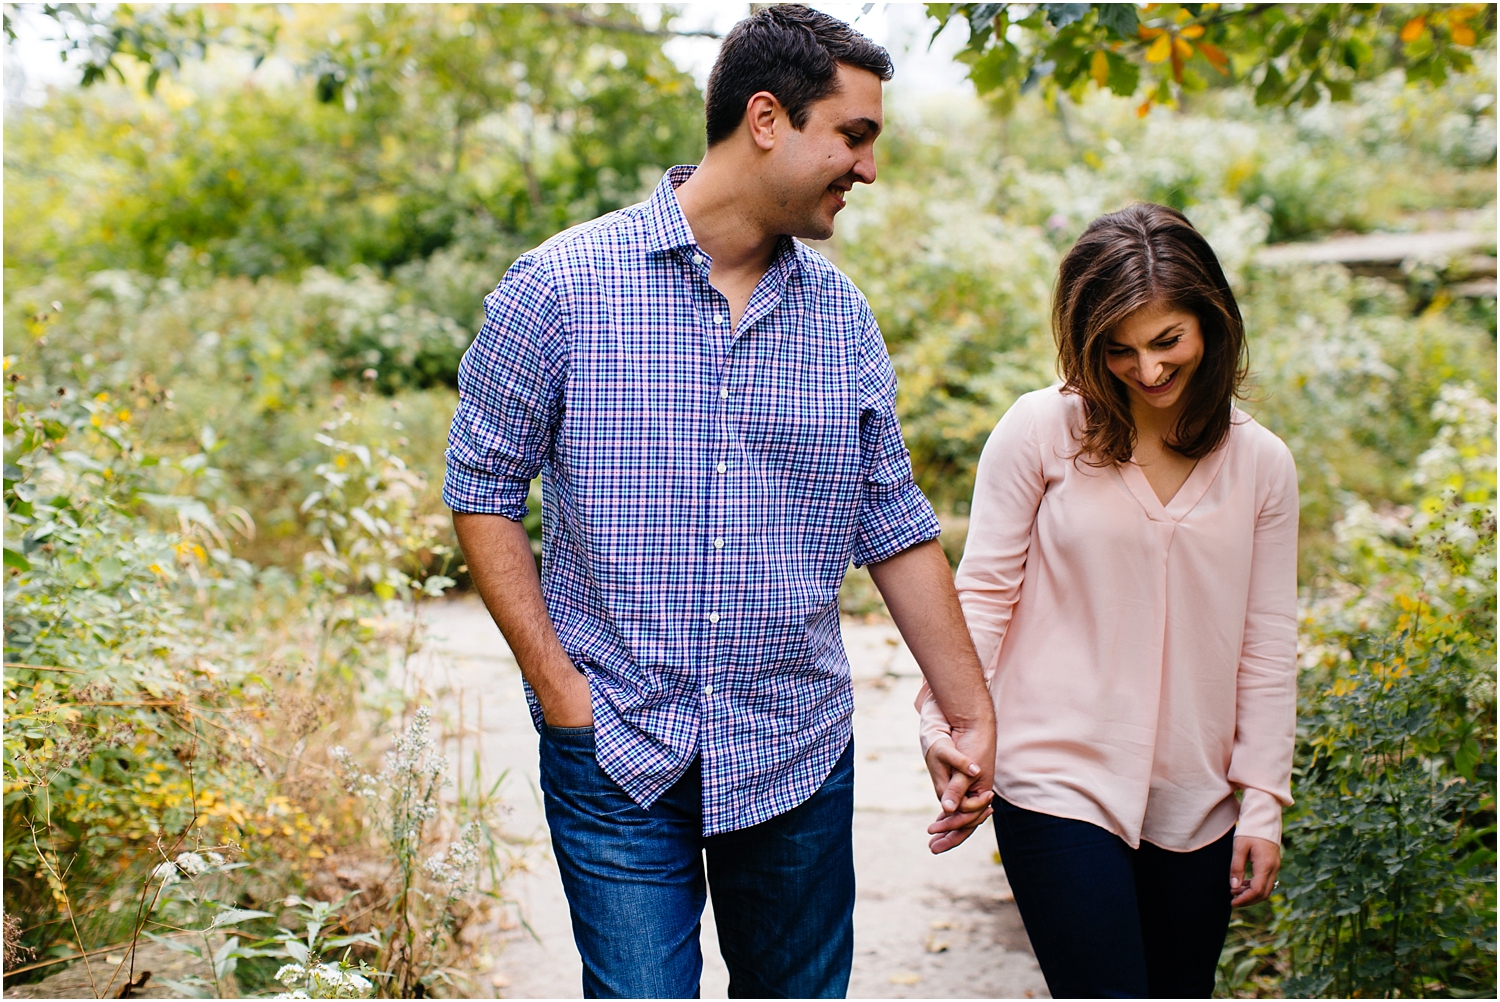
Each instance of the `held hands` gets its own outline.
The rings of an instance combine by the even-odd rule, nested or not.
[[[1238,836],[1233,839],[1233,852],[1230,874],[1230,889],[1233,907],[1242,907],[1258,903],[1267,899],[1276,885],[1276,878],[1281,860],[1281,850],[1277,843],[1257,837]],[[1251,872],[1250,878],[1245,877],[1247,861]]]
[[[926,763],[943,812],[927,830],[933,837],[929,843],[930,851],[935,854],[947,851],[962,843],[993,811],[992,769],[980,764],[994,761],[994,732],[983,733],[955,730],[953,738],[941,737],[928,748]],[[972,757],[964,751],[975,752]]]

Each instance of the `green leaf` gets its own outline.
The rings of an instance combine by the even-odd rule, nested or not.
[[[1108,67],[1108,86],[1112,93],[1124,97],[1130,97],[1137,91],[1140,79],[1140,65],[1114,52],[1106,52]]]
[[[1091,5],[1086,3],[1048,3],[1041,5],[1046,13],[1046,20],[1056,28],[1063,28],[1083,19],[1089,12]]]
[[[1121,39],[1134,40],[1139,33],[1139,18],[1136,6],[1131,3],[1101,3],[1093,5],[1096,12],[1098,23],[1106,27]],[[1134,92],[1133,86],[1130,93]]]
[[[27,571],[31,570],[31,566],[28,560],[19,552],[8,547],[5,547],[3,560],[4,566],[11,567],[21,571]]]
[[[1256,90],[1255,95],[1255,105],[1264,106],[1278,103],[1286,89],[1286,83],[1279,70],[1273,63],[1267,63],[1263,80]]]
[[[200,983],[190,983],[186,980],[173,980],[163,979],[161,983],[180,993],[183,998],[210,998],[214,997],[210,986],[206,982]]]
[[[210,928],[211,930],[249,920],[254,918],[271,917],[272,913],[257,910],[245,909],[228,909],[216,915]]]
[[[997,15],[1004,9],[1005,3],[986,3],[985,4],[963,5],[969,8],[966,13],[971,32],[978,33],[989,28]]]

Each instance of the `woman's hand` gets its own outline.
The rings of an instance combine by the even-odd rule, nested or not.
[[[1238,836],[1233,839],[1233,852],[1230,876],[1231,903],[1233,907],[1243,907],[1265,901],[1270,895],[1275,886],[1281,860],[1281,850],[1277,843],[1257,837]],[[1245,875],[1247,861],[1251,872],[1251,877],[1246,880]]]
[[[993,789],[979,789],[976,780],[983,772],[979,765],[958,749],[952,739],[944,737],[934,742],[927,751],[926,764],[944,813],[926,831],[935,837],[929,841],[929,849],[935,854],[944,852],[962,843],[992,812]]]

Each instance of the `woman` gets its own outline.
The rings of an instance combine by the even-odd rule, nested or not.
[[[1178,211],[1141,203],[1093,222],[1062,262],[1052,318],[1064,383],[1020,397],[993,431],[980,460],[958,591],[996,706],[998,739],[993,811],[1000,852],[1039,963],[1054,997],[1209,997],[1232,908],[1267,898],[1279,865],[1280,810],[1289,803],[1295,708],[1296,582],[1298,502],[1295,465],[1283,442],[1232,405],[1246,371],[1243,320],[1222,270],[1207,242]],[[940,791],[956,769],[972,775],[971,765],[954,747],[938,704],[925,689],[918,698],[924,755]],[[932,826],[934,852],[956,846],[983,817],[982,798],[972,795]]]

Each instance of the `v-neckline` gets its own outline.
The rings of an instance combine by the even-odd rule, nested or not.
[[[1155,493],[1140,466],[1134,460],[1116,465],[1123,483],[1140,504],[1149,518],[1155,521],[1179,522],[1197,506],[1215,479],[1223,463],[1227,450],[1228,436],[1214,451],[1200,459],[1169,501],[1164,504]]]

